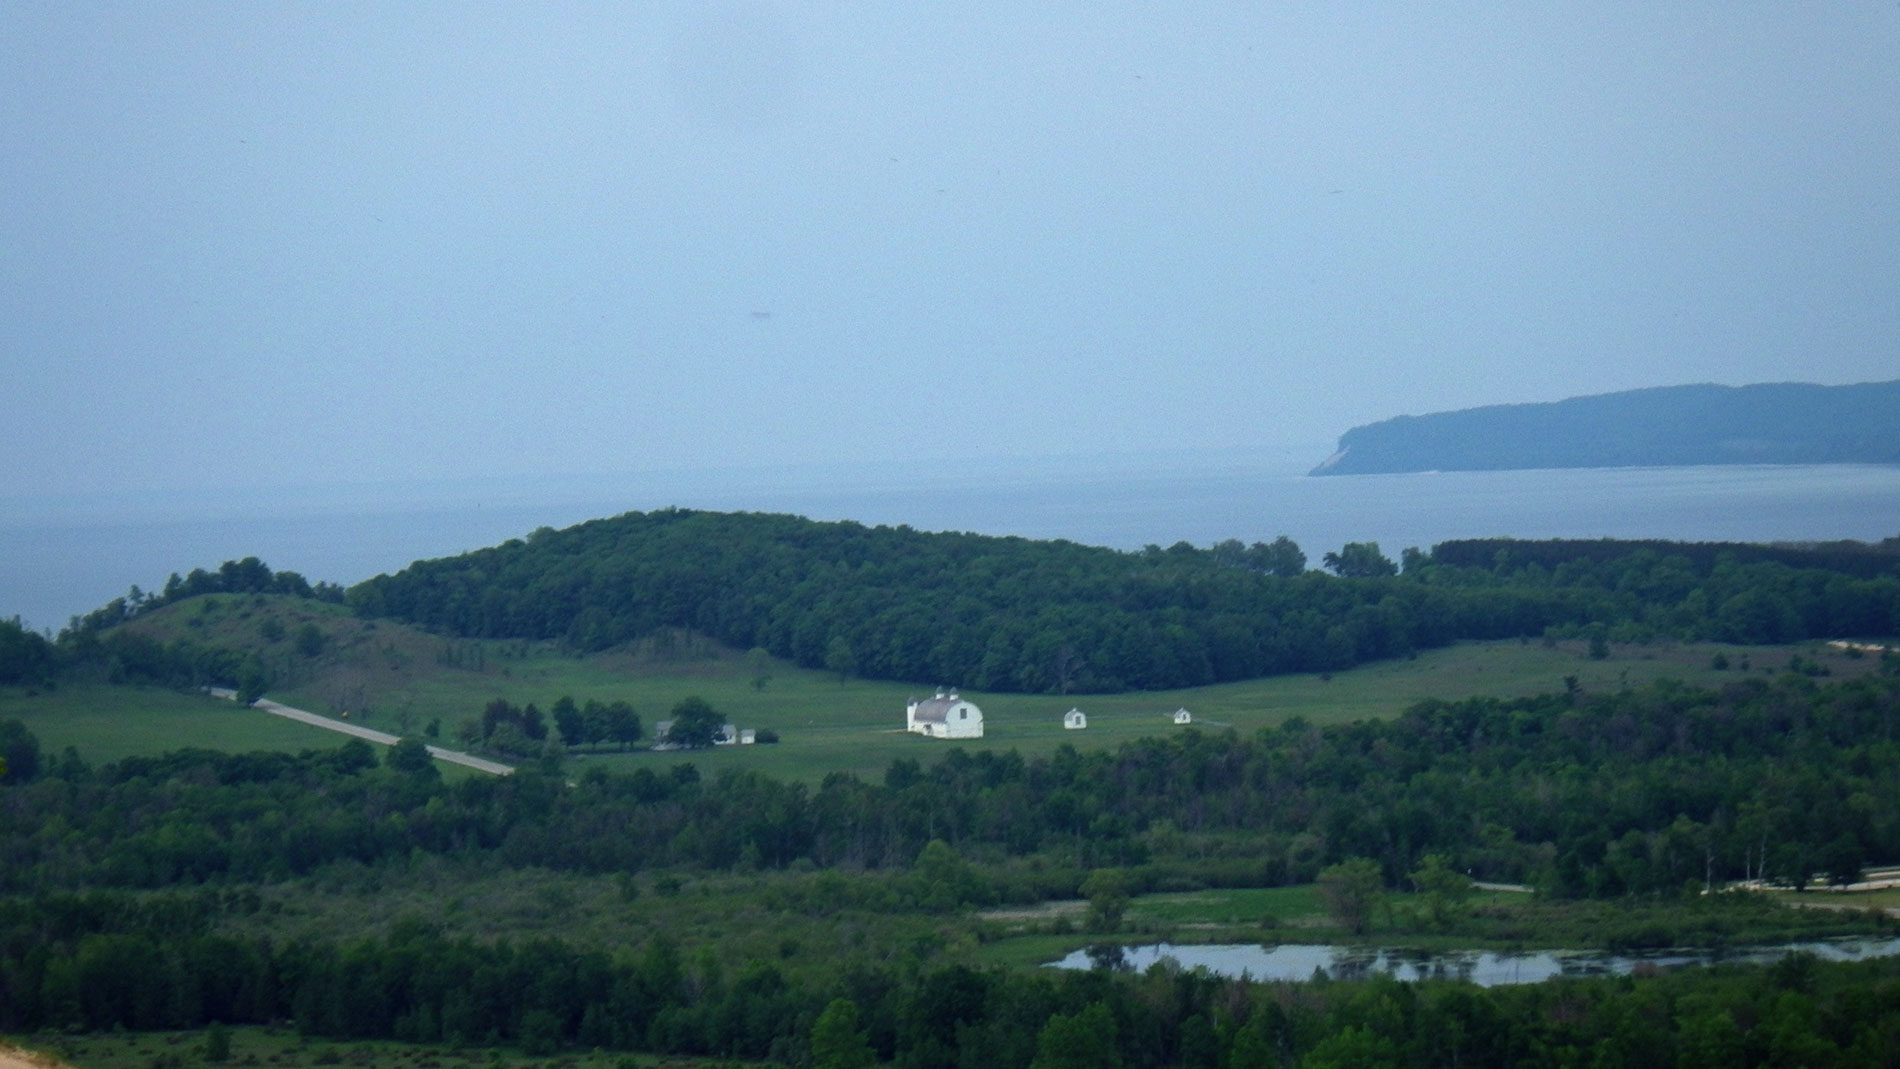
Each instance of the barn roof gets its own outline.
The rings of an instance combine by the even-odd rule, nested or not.
[[[912,720],[919,722],[947,722],[951,710],[959,706],[967,706],[973,710],[977,707],[963,699],[953,697],[930,698],[916,702]]]

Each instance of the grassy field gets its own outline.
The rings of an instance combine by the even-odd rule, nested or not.
[[[229,752],[261,750],[295,751],[333,748],[347,742],[347,737],[311,728],[203,695],[142,687],[118,687],[99,684],[73,684],[46,691],[0,686],[0,719],[21,719],[40,741],[43,759],[51,758],[71,746],[89,763],[96,765],[129,756],[155,754],[185,747],[199,747]]]
[[[1673,643],[1612,647],[1608,659],[1590,660],[1581,642],[1470,642],[1335,674],[1287,676],[1186,690],[1109,695],[964,694],[984,710],[986,735],[979,743],[930,740],[901,731],[906,699],[931,693],[935,684],[847,680],[774,661],[761,688],[743,655],[696,636],[674,632],[598,656],[575,657],[548,643],[452,640],[393,623],[358,620],[339,607],[302,600],[256,595],[195,598],[151,614],[132,624],[167,642],[181,639],[256,649],[282,682],[269,696],[292,706],[351,719],[394,734],[417,735],[433,720],[445,745],[455,746],[455,728],[496,698],[548,708],[558,697],[630,701],[649,732],[684,696],[702,696],[740,728],[773,729],[781,743],[693,752],[575,754],[574,769],[600,765],[616,771],[689,762],[707,771],[744,767],[811,783],[836,770],[875,778],[896,758],[934,759],[952,745],[1045,754],[1064,744],[1093,749],[1178,730],[1168,714],[1186,707],[1199,730],[1250,732],[1298,716],[1319,724],[1392,716],[1424,698],[1509,697],[1562,690],[1571,675],[1585,692],[1636,686],[1664,677],[1709,686],[1781,670],[1798,654],[1841,676],[1874,669],[1876,660],[1848,657],[1819,643],[1769,649]],[[146,689],[70,685],[47,693],[0,688],[0,717],[19,717],[52,753],[70,744],[92,763],[193,744],[234,750],[323,748],[341,744],[341,737],[193,696]],[[317,654],[300,651],[296,636],[306,625],[324,636]],[[1065,731],[1060,716],[1073,706],[1088,714],[1087,730]],[[1718,672],[1710,664],[1718,651],[1737,667]]]

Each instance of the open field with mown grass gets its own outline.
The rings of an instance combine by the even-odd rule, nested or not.
[[[810,783],[834,771],[876,777],[896,758],[936,759],[953,746],[1046,754],[1065,744],[1086,750],[1179,730],[1168,714],[1187,707],[1199,730],[1251,732],[1298,716],[1318,725],[1392,716],[1426,698],[1511,697],[1564,690],[1568,676],[1585,692],[1641,685],[1664,677],[1706,687],[1782,670],[1797,655],[1840,676],[1875,670],[1877,659],[1852,657],[1819,643],[1767,648],[1666,642],[1611,646],[1608,659],[1592,660],[1582,642],[1476,641],[1328,675],[1293,675],[1185,690],[1104,695],[964,694],[984,710],[986,735],[980,742],[945,742],[902,732],[905,701],[951,681],[888,682],[846,679],[773,661],[762,684],[744,655],[688,633],[665,633],[607,653],[577,657],[549,643],[462,640],[431,635],[405,625],[356,619],[338,606],[267,595],[217,595],[180,602],[128,624],[165,643],[182,639],[255,650],[279,681],[267,696],[292,706],[351,720],[396,734],[419,735],[433,722],[442,745],[459,747],[455,729],[496,698],[547,709],[560,696],[632,703],[649,735],[682,697],[700,695],[739,727],[775,730],[780,744],[689,752],[577,752],[569,765],[575,772],[599,765],[617,771],[690,762],[708,772],[741,767]],[[193,744],[230,750],[326,748],[341,744],[342,737],[193,696],[146,689],[70,685],[49,693],[0,688],[0,716],[20,718],[53,754],[70,744],[92,763]],[[1073,706],[1088,714],[1087,730],[1064,731],[1060,716]],[[297,638],[307,625],[323,636],[315,654]],[[1710,667],[1718,652],[1734,667]]]

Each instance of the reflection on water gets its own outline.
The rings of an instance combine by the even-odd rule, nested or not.
[[[1140,972],[1167,958],[1185,969],[1204,968],[1217,975],[1266,981],[1301,981],[1320,975],[1349,981],[1382,974],[1408,981],[1446,979],[1467,981],[1483,986],[1538,982],[1560,976],[1622,975],[1643,968],[1663,969],[1720,962],[1773,962],[1790,953],[1805,952],[1833,962],[1900,954],[1900,939],[1861,938],[1715,950],[1688,949],[1641,953],[1551,950],[1514,953],[1491,951],[1448,951],[1320,945],[1185,945],[1157,944],[1141,946],[1092,945],[1051,964],[1066,969],[1105,968]]]

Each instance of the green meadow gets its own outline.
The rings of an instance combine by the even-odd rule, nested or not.
[[[1317,725],[1393,716],[1425,698],[1510,697],[1564,690],[1569,679],[1585,692],[1638,686],[1665,677],[1705,687],[1783,669],[1797,655],[1840,675],[1869,670],[1876,662],[1843,654],[1818,643],[1772,648],[1673,643],[1611,646],[1608,658],[1591,659],[1582,642],[1474,641],[1332,674],[1292,675],[1178,691],[1057,695],[963,693],[985,712],[985,738],[962,742],[925,739],[902,731],[905,703],[951,681],[889,682],[844,678],[775,661],[760,663],[698,636],[671,631],[607,653],[577,657],[547,642],[453,640],[395,623],[359,620],[338,606],[264,595],[204,597],[179,603],[129,624],[164,642],[183,640],[255,649],[281,682],[267,696],[286,704],[402,735],[422,735],[433,721],[441,744],[457,748],[456,728],[496,698],[547,709],[561,696],[632,703],[648,737],[679,700],[697,694],[740,727],[775,731],[780,743],[685,752],[575,752],[569,758],[573,772],[602,765],[613,772],[690,762],[709,772],[743,768],[813,784],[834,771],[876,778],[897,758],[934,759],[955,746],[1048,754],[1063,745],[1094,749],[1180,730],[1170,714],[1185,707],[1196,730],[1252,732],[1297,716]],[[71,746],[90,763],[191,745],[226,750],[327,748],[342,744],[344,737],[195,694],[79,683],[48,690],[0,688],[0,717],[21,719],[51,755]],[[323,635],[320,651],[301,650],[294,636],[307,625]],[[1086,730],[1064,730],[1061,716],[1073,706],[1088,715]],[[1732,667],[1712,668],[1718,652]]]
[[[231,752],[263,750],[290,751],[333,748],[347,741],[346,736],[305,726],[199,694],[144,687],[120,687],[101,684],[67,684],[54,689],[0,688],[0,719],[20,719],[39,740],[43,759],[53,758],[71,746],[86,762],[96,765],[131,756],[156,754],[188,746]]]

